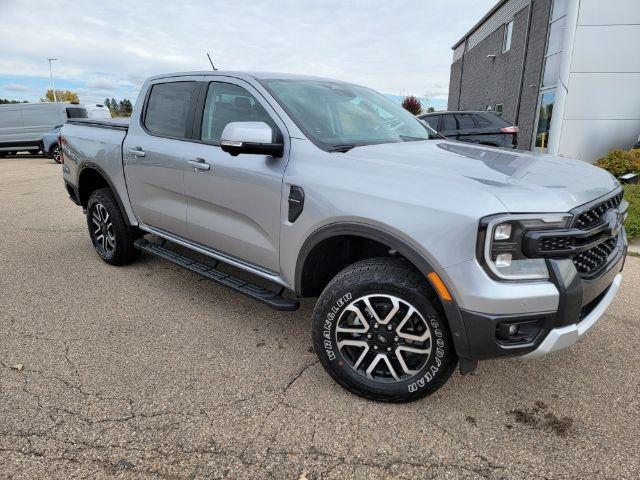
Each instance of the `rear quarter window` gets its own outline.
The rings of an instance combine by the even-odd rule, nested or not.
[[[195,93],[196,82],[192,81],[162,83],[153,85],[148,98],[144,119],[144,125],[151,133],[163,136],[178,138],[186,138],[187,132],[187,124],[189,117],[189,109]]]
[[[493,114],[488,113],[486,114],[477,114],[474,116],[479,128],[491,128],[489,127],[501,128],[512,125],[506,121],[498,116]]]
[[[77,107],[68,107],[66,110],[66,114],[68,119],[83,118],[88,118],[88,116],[87,112],[85,108]]]

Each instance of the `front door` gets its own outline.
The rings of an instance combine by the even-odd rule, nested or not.
[[[191,135],[193,116],[199,84],[196,80],[185,81],[181,81],[152,84],[146,98],[143,114],[139,122],[131,124],[123,145],[124,166],[128,190],[135,216],[145,224],[179,236],[187,237],[186,210],[186,201],[184,187],[184,175],[187,170],[187,159],[190,154],[192,144],[187,140]]]
[[[192,166],[185,174],[185,186],[187,205],[188,238],[217,251],[231,256],[237,259],[273,272],[279,271],[279,239],[281,220],[281,191],[288,150],[288,136],[284,134],[285,154],[281,159],[265,155],[243,154],[233,157],[219,147],[221,133],[228,123],[243,121],[262,121],[271,126],[274,131],[286,132],[284,125],[258,91],[242,80],[225,77],[206,84],[206,95],[195,115],[194,136],[199,143],[191,144],[191,166],[196,162],[204,166]]]

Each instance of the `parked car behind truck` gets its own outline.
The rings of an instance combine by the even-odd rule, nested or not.
[[[14,154],[20,151],[27,151],[32,154],[36,154],[42,150],[42,136],[55,127],[63,124],[69,118],[87,118],[86,110],[82,106],[68,102],[44,102],[42,103],[25,103],[0,105],[0,156],[4,156]]]
[[[591,329],[614,298],[619,287],[627,242],[622,224],[627,206],[615,177],[584,162],[446,141],[402,108],[370,89],[342,82],[305,76],[217,71],[160,75],[145,81],[129,124],[74,120],[62,126],[63,176],[70,198],[85,209],[89,235],[98,255],[108,264],[121,265],[134,261],[142,250],[173,262],[279,310],[296,310],[299,297],[318,297],[311,324],[313,346],[323,367],[342,386],[363,397],[390,402],[411,401],[433,392],[445,383],[459,363],[462,374],[473,370],[478,360],[506,356],[535,357],[570,346]],[[273,287],[258,286],[215,267],[218,260],[267,280]],[[215,261],[205,263],[195,258],[196,253]],[[295,293],[283,296],[282,288]]]
[[[423,114],[418,117],[442,135],[450,139],[504,148],[516,148],[518,127],[506,121],[497,115],[489,112],[479,111],[462,111],[458,112],[450,111]]]

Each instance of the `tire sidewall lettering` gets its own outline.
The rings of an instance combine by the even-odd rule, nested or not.
[[[329,361],[335,361],[338,357],[333,344],[333,334],[335,323],[337,319],[337,315],[341,310],[353,297],[352,293],[348,292],[336,300],[336,301],[330,308],[323,323],[323,346],[327,357]]]

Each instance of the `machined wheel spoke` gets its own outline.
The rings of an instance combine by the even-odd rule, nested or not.
[[[369,350],[369,346],[366,341],[360,340],[344,340],[339,342],[338,343],[338,349],[341,350],[345,346],[359,347],[363,349],[360,355],[356,361],[353,365],[353,367],[356,371],[359,368],[360,364],[368,352]]]
[[[403,357],[402,352],[408,352],[420,354],[424,355],[429,356],[431,352],[431,347],[426,348],[422,349],[406,346],[401,346],[395,349],[396,356],[404,372],[411,375],[415,374],[418,372],[417,370],[409,369]]]
[[[418,312],[411,306],[404,318],[397,327],[396,332],[399,337],[410,340],[422,342],[425,341],[431,337],[430,329],[426,328],[424,333],[421,335],[416,335],[409,333],[402,332],[402,330],[405,325],[410,319],[413,314]]]
[[[373,379],[372,373],[380,361],[385,362],[390,373],[396,381],[400,380],[387,355],[383,354],[377,354],[369,365],[366,370],[366,375],[371,379]]]
[[[345,312],[349,311],[355,313],[355,314],[362,324],[362,326],[342,327],[338,325],[336,328],[336,333],[366,333],[369,329],[369,324],[360,309],[355,304],[351,304],[345,308]]]

